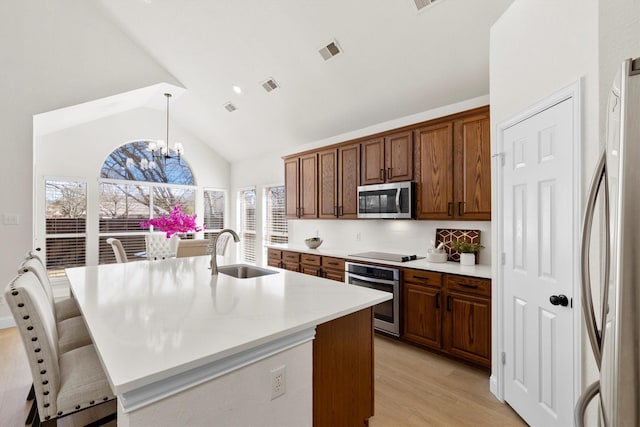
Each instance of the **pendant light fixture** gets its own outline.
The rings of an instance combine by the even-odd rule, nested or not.
[[[157,161],[163,161],[166,166],[167,159],[177,158],[178,162],[179,163],[184,151],[183,145],[179,142],[174,143],[173,147],[170,147],[169,140],[169,101],[173,94],[165,93],[166,101],[166,140],[148,141],[147,151],[151,151],[151,160],[143,157],[139,162],[139,166],[142,170],[153,169],[157,168]],[[135,162],[131,157],[126,160],[127,167],[134,167]]]

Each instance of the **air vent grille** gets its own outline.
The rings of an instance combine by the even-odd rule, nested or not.
[[[428,6],[436,2],[438,0],[413,0],[418,11],[419,11]]]
[[[337,41],[334,40],[319,50],[319,52],[322,57],[325,61],[330,59],[336,56],[341,53],[342,53],[342,51],[340,47],[337,42]]]
[[[229,112],[232,112],[237,110],[236,106],[230,102],[228,102],[223,105],[225,109]]]
[[[270,92],[278,88],[279,86],[277,82],[272,78],[269,79],[261,83],[262,87],[266,90],[264,91]]]

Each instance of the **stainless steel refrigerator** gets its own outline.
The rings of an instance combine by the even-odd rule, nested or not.
[[[598,395],[600,425],[608,427],[619,426],[640,426],[640,58],[624,61],[612,85],[609,95],[606,140],[590,188],[583,227],[581,263],[583,315],[600,378],[585,389],[576,406],[576,426],[583,426],[587,404]],[[592,233],[597,233],[600,242],[601,270],[599,286],[592,286],[589,251]]]

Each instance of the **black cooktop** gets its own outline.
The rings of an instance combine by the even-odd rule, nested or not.
[[[371,251],[373,252],[366,252],[347,255],[349,256],[360,257],[381,260],[399,262],[405,262],[425,258],[414,255],[408,255],[391,253],[379,252]]]

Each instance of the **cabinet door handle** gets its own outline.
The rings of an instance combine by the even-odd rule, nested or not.
[[[451,311],[451,296],[448,295],[446,299],[446,309],[447,311]]]
[[[393,179],[392,178],[392,168],[387,168],[387,180]]]
[[[339,216],[338,213],[338,206],[334,206],[333,216],[337,217]]]
[[[316,276],[321,277],[322,277],[322,273],[323,273],[321,269],[318,269],[316,273]]]
[[[384,169],[380,169],[380,173],[379,178],[382,182],[383,181],[385,180],[385,173]]]
[[[336,262],[329,262],[326,264],[330,265],[334,265],[335,266],[339,264]]]
[[[458,202],[458,216],[463,216],[463,212],[462,207],[464,203],[465,202]]]
[[[425,281],[429,281],[429,277],[419,276],[412,276],[416,279],[425,280]]]
[[[447,216],[453,216],[452,213],[453,202],[448,202],[447,205]]]
[[[301,218],[304,214],[304,208],[301,207],[300,210],[300,216]]]
[[[439,309],[440,307],[440,292],[437,292],[435,298],[435,308]]]
[[[458,284],[459,286],[472,289],[477,289],[478,287],[478,285],[471,284],[459,283]]]
[[[339,206],[338,211],[338,216],[343,216],[343,206]]]

